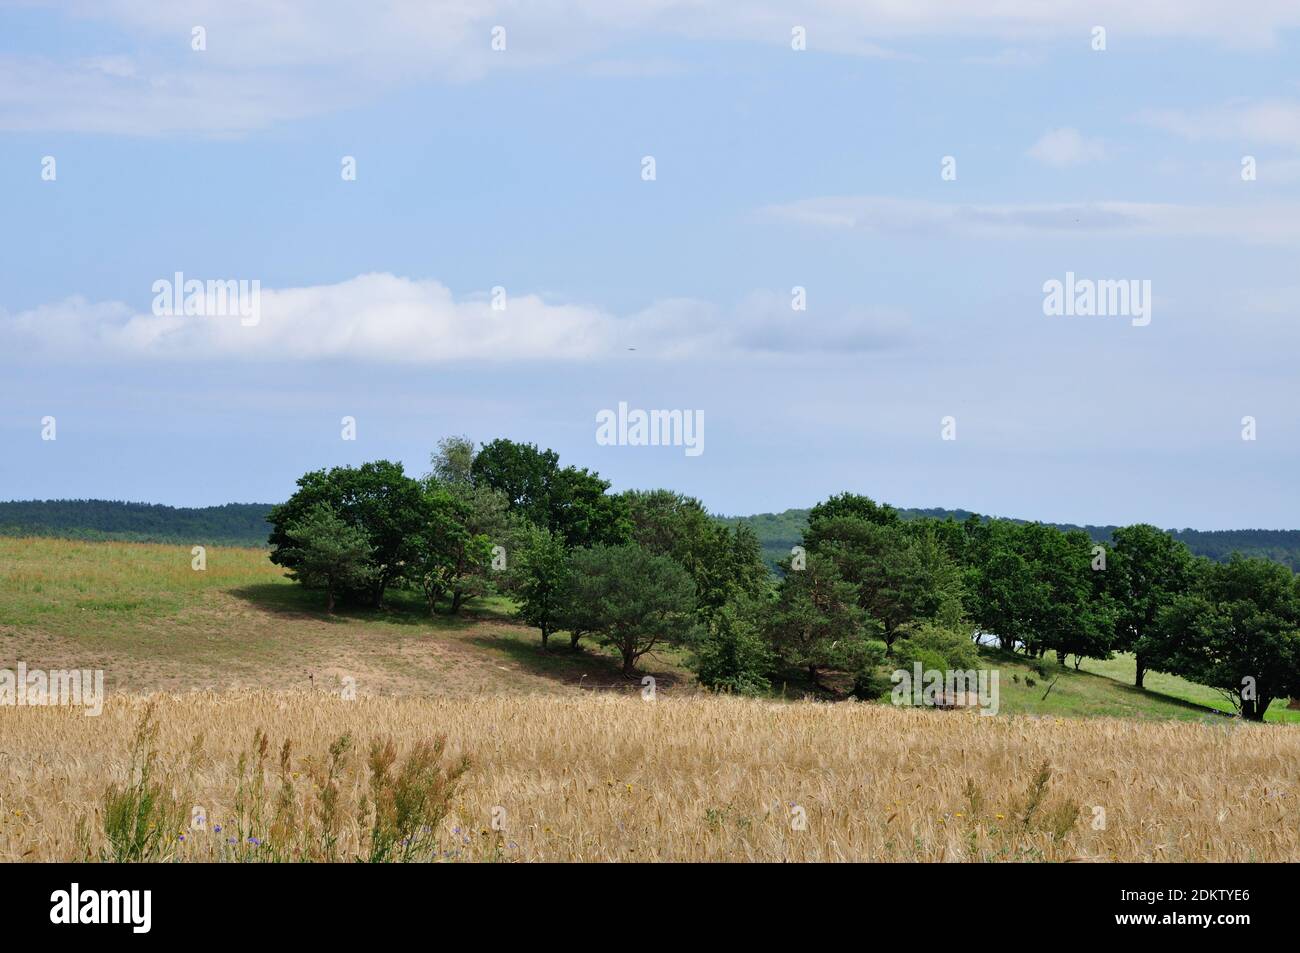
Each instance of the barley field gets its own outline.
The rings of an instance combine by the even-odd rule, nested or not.
[[[429,699],[247,691],[110,697],[99,718],[68,708],[0,708],[0,861],[99,860],[111,851],[105,832],[106,791],[138,789],[141,761],[151,759],[150,831],[137,831],[151,860],[234,860],[351,859],[370,850],[380,828],[413,859],[471,861],[1300,861],[1300,733],[1259,725],[1001,716],[899,709],[865,704],[780,703],[702,696],[649,700],[598,693]],[[419,744],[442,734],[446,751]],[[390,739],[387,754],[371,740]]]

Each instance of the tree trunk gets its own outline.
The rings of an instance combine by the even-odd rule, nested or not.
[[[550,632],[546,627],[541,627],[541,639],[543,651],[546,651]]]
[[[1253,700],[1242,700],[1241,712],[1243,719],[1251,721],[1260,722],[1264,722],[1264,716],[1272,699],[1259,697]]]
[[[622,674],[628,678],[634,678],[636,673],[635,668],[636,656],[632,653],[625,650],[623,653],[623,665]]]
[[[458,614],[462,604],[464,596],[463,592],[459,588],[453,591],[451,607],[451,612],[453,615]]]
[[[335,595],[332,588],[327,588],[327,614],[334,614],[335,604]]]
[[[1140,653],[1135,655],[1136,671],[1135,686],[1139,688],[1143,687],[1144,678],[1146,673],[1146,665]]]
[[[579,648],[579,641],[582,636],[582,632],[571,632],[570,650],[576,652]]]

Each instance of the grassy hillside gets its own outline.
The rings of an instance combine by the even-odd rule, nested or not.
[[[336,688],[350,677],[363,695],[461,696],[503,692],[567,694],[594,689],[634,694],[641,686],[620,677],[615,657],[591,645],[573,654],[564,639],[551,652],[541,653],[537,633],[514,622],[504,599],[476,603],[460,617],[429,616],[420,599],[396,593],[385,610],[324,614],[320,597],[289,581],[260,548],[209,548],[206,572],[193,571],[188,546],[0,537],[0,667],[87,668],[103,668],[109,691],[180,691],[215,688]],[[1148,692],[1132,688],[1132,659],[1086,664],[1083,672],[1053,667],[1047,679],[1031,670],[1024,659],[987,650],[988,665],[1000,670],[1002,712],[1056,716],[1099,716],[1218,721],[1206,707],[1227,707],[1218,693],[1171,676],[1150,674]],[[669,649],[644,658],[642,667],[668,696],[697,692],[680,650]],[[777,687],[776,696],[794,700],[806,694],[805,685],[793,680]],[[1300,721],[1300,715],[1277,702],[1268,714],[1269,721]],[[1059,681],[1043,699],[1048,683],[1059,675]]]
[[[394,594],[386,611],[326,616],[320,597],[289,581],[264,549],[209,547],[206,571],[193,571],[188,545],[72,541],[40,538],[0,538],[0,667],[12,667],[19,660],[44,668],[103,668],[109,691],[182,691],[197,688],[295,688],[338,684],[350,676],[361,694],[466,695],[499,691],[560,692],[595,687],[639,692],[639,685],[622,680],[613,658],[592,647],[574,655],[565,648],[542,656],[535,632],[514,624],[501,600],[478,603],[461,617],[429,616],[421,599]],[[643,668],[670,690],[686,680],[679,656],[671,652],[645,658]]]

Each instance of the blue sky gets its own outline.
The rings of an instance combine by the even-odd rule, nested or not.
[[[1208,527],[1300,527],[1300,411],[1294,367],[1300,338],[1300,8],[1262,0],[1245,24],[1238,5],[1007,0],[990,16],[971,3],[811,2],[795,15],[778,4],[639,2],[352,4],[110,2],[0,5],[0,498],[107,497],[186,505],[285,498],[303,470],[388,456],[420,474],[441,435],[533,440],[625,487],[672,486],[727,514],[805,506],[846,488],[905,506],[951,506],[1034,519]],[[227,316],[158,317],[151,285],[179,271],[191,278],[261,282],[261,321],[253,328]],[[1126,316],[1046,317],[1042,285],[1065,276],[1152,282],[1151,323],[1136,327]],[[706,449],[597,445],[595,414],[618,405],[701,411]],[[341,417],[356,417],[357,440],[340,439]],[[791,310],[792,287],[806,287],[808,310]],[[356,157],[356,181],[341,178],[342,156]],[[790,49],[793,27],[806,28],[807,50]],[[44,416],[56,417],[57,440],[41,440]],[[506,50],[491,50],[492,27],[505,26]],[[943,417],[955,417],[957,440],[940,439]],[[943,156],[956,158],[956,180],[940,178]],[[490,308],[493,287],[506,288],[506,311]],[[1257,178],[1242,180],[1242,157],[1255,157]],[[1256,418],[1256,440],[1241,439],[1244,416]],[[192,50],[192,28],[202,25],[207,49]],[[645,155],[656,159],[656,180],[641,177]]]

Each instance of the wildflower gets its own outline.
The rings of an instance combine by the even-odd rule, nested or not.
[[[186,840],[186,835],[182,833],[178,835],[178,840],[182,842]]]
[[[249,837],[248,842],[254,846],[261,846],[261,840],[255,837]]]
[[[214,826],[214,833],[221,833],[222,829],[221,825],[218,824]]]

